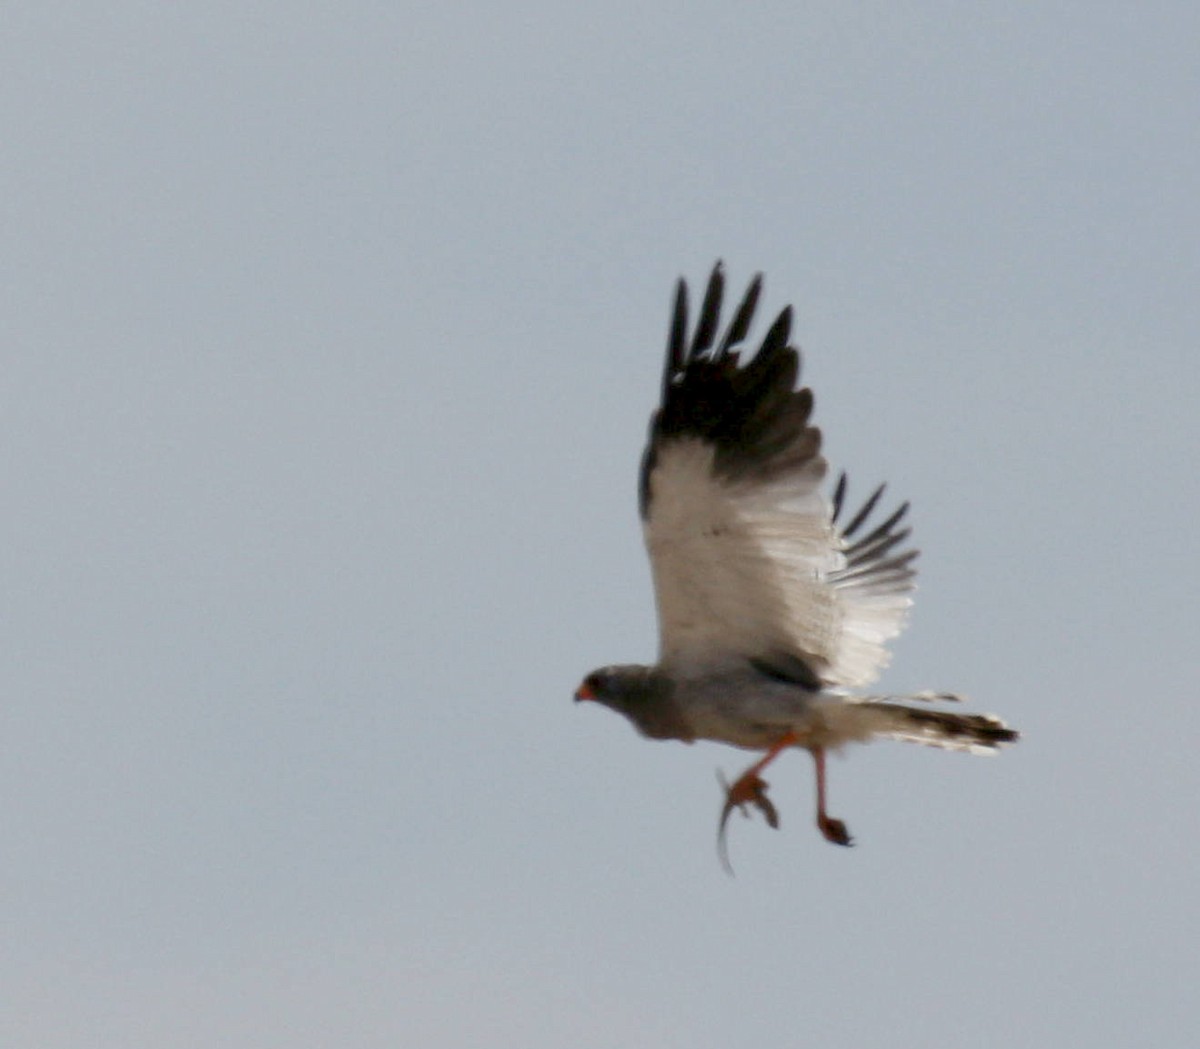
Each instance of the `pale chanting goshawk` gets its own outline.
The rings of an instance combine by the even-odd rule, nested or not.
[[[957,701],[954,694],[861,695],[888,662],[887,643],[903,629],[914,586],[916,550],[908,547],[907,502],[875,524],[881,485],[854,514],[845,515],[846,475],[841,474],[829,499],[820,490],[827,471],[820,430],[810,423],[814,396],[808,387],[797,388],[801,355],[790,343],[791,307],[782,310],[753,357],[743,362],[738,351],[749,331],[763,285],[756,275],[725,330],[719,331],[725,277],[719,262],[709,280],[694,331],[689,333],[688,285],[678,281],[658,409],[653,415],[640,473],[639,498],[644,535],[653,571],[660,630],[660,657],[655,665],[612,665],[590,672],[574,695],[621,712],[649,739],[707,739],[765,753],[727,789],[717,840],[727,867],[723,833],[731,810],[753,804],[774,828],[779,820],[760,773],[785,748],[809,750],[816,766],[816,824],[828,842],[851,844],[845,824],[826,813],[825,753],[844,744],[883,737],[984,754],[1019,737],[995,716],[932,709],[928,701]]]

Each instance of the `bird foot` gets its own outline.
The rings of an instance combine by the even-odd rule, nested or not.
[[[752,768],[738,778],[731,786],[718,771],[718,778],[727,795],[720,817],[718,829],[718,853],[723,866],[731,876],[733,871],[728,855],[726,836],[727,821],[735,807],[747,818],[751,815],[746,806],[751,805],[762,813],[768,825],[773,828],[779,828],[779,818],[777,810],[766,794],[769,785]]]
[[[821,814],[817,820],[818,828],[826,840],[832,843],[844,846],[853,846],[853,841],[844,822]]]

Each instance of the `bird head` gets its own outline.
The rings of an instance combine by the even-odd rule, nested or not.
[[[627,697],[632,687],[646,675],[635,673],[648,669],[643,667],[608,666],[593,671],[586,676],[576,691],[574,697],[576,701],[595,701],[616,709],[620,709],[619,704],[623,697]]]
[[[654,738],[689,738],[690,734],[680,720],[679,712],[672,698],[672,686],[670,680],[661,672],[652,667],[640,665],[625,665],[600,668],[587,675],[575,693],[575,701],[594,701],[625,716],[645,735]]]

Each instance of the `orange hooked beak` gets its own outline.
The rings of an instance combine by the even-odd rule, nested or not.
[[[595,694],[590,686],[586,682],[581,684],[574,694],[574,698],[576,702],[596,699]]]

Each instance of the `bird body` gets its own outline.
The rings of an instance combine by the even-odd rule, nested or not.
[[[721,845],[731,808],[754,804],[774,827],[779,819],[759,772],[783,750],[798,746],[811,752],[817,769],[817,825],[830,842],[850,844],[844,824],[825,813],[825,752],[848,743],[883,737],[987,753],[1018,738],[997,717],[932,709],[930,701],[957,701],[955,694],[865,695],[857,691],[875,681],[889,657],[887,644],[902,631],[911,601],[917,551],[908,547],[907,502],[877,522],[882,486],[845,522],[846,474],[841,475],[830,498],[820,490],[827,472],[820,430],[810,423],[814,400],[808,387],[797,388],[801,356],[789,343],[791,307],[782,311],[749,361],[741,361],[739,349],[751,326],[761,289],[761,276],[755,278],[718,341],[725,278],[719,262],[709,280],[694,332],[689,336],[687,284],[678,284],[660,394],[641,468],[638,499],[652,568],[660,628],[659,660],[654,666],[608,666],[587,675],[575,698],[593,700],[626,716],[642,734],[652,739],[711,740],[766,753],[728,788],[718,832]]]
[[[691,675],[663,668],[635,665],[605,667],[590,674],[583,687],[588,696],[626,716],[647,739],[708,740],[750,750],[768,750],[785,732],[794,734],[797,746],[837,750],[849,743],[867,742],[876,737],[900,739],[944,748],[986,753],[1016,737],[999,719],[985,715],[921,709],[905,701],[959,701],[954,694],[917,693],[905,696],[857,696],[835,689],[813,690],[744,662],[698,669]]]

